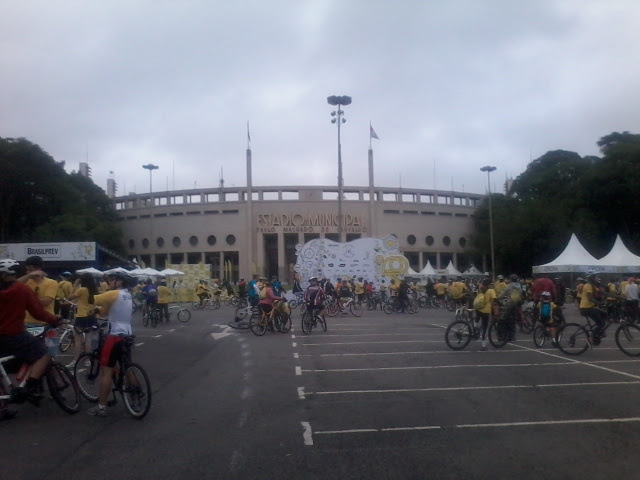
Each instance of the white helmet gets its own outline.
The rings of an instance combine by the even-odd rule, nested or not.
[[[11,259],[3,259],[1,260],[0,261],[0,272],[3,273],[16,274],[19,267],[19,263],[15,260]]]

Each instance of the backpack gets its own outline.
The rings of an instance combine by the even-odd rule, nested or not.
[[[473,306],[474,310],[480,310],[484,308],[486,304],[485,298],[483,293],[479,293],[475,298],[473,302]]]
[[[267,291],[267,287],[263,287],[259,294],[259,299],[263,299],[267,298],[268,294]]]

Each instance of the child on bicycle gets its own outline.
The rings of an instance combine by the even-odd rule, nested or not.
[[[556,307],[555,303],[552,302],[551,293],[547,291],[543,291],[540,296],[540,301],[536,304],[536,308],[539,313],[539,321],[548,328],[552,336],[552,342],[555,346],[556,340],[556,329],[553,314]]]

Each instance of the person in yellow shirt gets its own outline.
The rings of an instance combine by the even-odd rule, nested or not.
[[[396,283],[394,279],[392,279],[389,288],[391,298],[397,298],[399,289],[399,285]]]
[[[489,288],[491,281],[490,279],[484,279],[481,284],[479,290],[473,303],[474,308],[481,324],[481,336],[482,344],[481,348],[483,351],[487,349],[486,339],[486,335],[490,317],[492,313],[492,309],[496,299],[497,299],[497,295],[494,289]],[[480,325],[476,324],[476,328],[480,328]]]
[[[77,309],[74,324],[74,360],[66,367],[71,369],[74,367],[77,360],[82,353],[91,351],[93,339],[97,337],[97,332],[91,332],[84,335],[84,343],[83,340],[83,331],[97,325],[97,322],[94,311],[94,297],[99,294],[95,279],[89,274],[84,273],[81,277],[77,279],[74,285],[75,289],[69,296],[68,301],[77,301]]]
[[[507,285],[502,275],[498,275],[494,288],[495,293],[498,295],[507,287]]]
[[[210,297],[209,290],[208,286],[204,280],[200,280],[198,285],[197,285],[195,293],[199,297],[200,301],[200,306],[203,306],[204,304],[205,299]]]
[[[157,288],[158,296],[157,304],[160,311],[160,316],[159,321],[162,321],[163,315],[167,322],[170,320],[169,315],[169,310],[168,308],[171,295],[171,289],[167,286],[166,281],[162,280]]]
[[[103,279],[100,283],[99,286],[99,293],[101,294],[106,292],[109,291],[109,287],[108,282]]]
[[[595,273],[589,273],[586,277],[587,282],[582,289],[582,294],[579,308],[581,315],[594,319],[596,326],[593,331],[593,342],[595,346],[599,344],[604,333],[604,329],[606,325],[606,318],[607,316],[605,311],[597,307],[599,301],[598,296],[598,280]]]
[[[364,287],[363,278],[359,277],[357,282],[355,286],[355,293],[357,296],[357,302],[361,305],[364,301],[365,288]]]
[[[69,296],[73,290],[73,285],[70,280],[72,276],[71,272],[66,271],[61,274],[61,279],[58,283],[58,289],[56,297],[56,313],[60,313],[64,319],[68,319],[70,311],[70,304],[66,301]]]
[[[444,305],[445,295],[447,288],[447,286],[442,280],[437,282],[435,286],[436,296],[437,301],[442,308]]]
[[[44,309],[53,315],[55,308],[55,299],[57,295],[58,287],[58,282],[47,277],[46,273],[42,272],[43,266],[43,259],[38,256],[30,256],[25,262],[27,274],[18,280],[24,283],[35,293]],[[44,325],[47,323],[38,321],[27,312],[25,312],[25,324],[30,325]]]

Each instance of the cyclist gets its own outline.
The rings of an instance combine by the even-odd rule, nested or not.
[[[275,295],[271,282],[265,282],[264,286],[260,292],[259,297],[259,306],[264,315],[268,317],[272,310],[274,301],[280,301],[284,299]],[[273,328],[270,324],[269,328]]]
[[[156,307],[158,298],[158,293],[156,285],[155,285],[150,277],[146,282],[145,286],[143,287],[142,292],[145,298],[145,310],[147,315],[150,315],[151,309]],[[111,290],[111,282],[107,279],[108,286]]]
[[[25,283],[31,290],[35,292],[45,310],[52,314],[55,314],[55,300],[58,289],[58,284],[55,280],[48,278],[46,274],[42,271],[43,267],[43,259],[38,256],[31,256],[26,259],[25,264],[27,274],[18,280]],[[44,323],[39,321],[33,317],[28,312],[24,320],[27,325],[43,325]]]
[[[199,283],[196,288],[196,295],[199,297],[200,301],[200,306],[204,305],[205,298],[206,299],[210,297],[209,290],[208,286],[204,280],[200,280]]]
[[[338,286],[339,304],[342,312],[345,313],[344,308],[345,304],[347,304],[352,297],[352,290],[346,278],[342,283],[338,283]]]
[[[497,298],[497,295],[494,289],[490,288],[491,280],[489,279],[483,279],[478,293],[473,302],[473,307],[476,311],[477,315],[482,323],[482,336],[481,334],[482,346],[481,348],[484,352],[487,348],[486,339],[486,334],[494,302]],[[477,323],[475,326],[480,327]]]
[[[628,285],[627,285],[624,293],[625,297],[625,307],[627,311],[628,316],[632,322],[635,322],[638,316],[638,307],[640,296],[640,291],[635,279],[632,277],[628,279]]]
[[[66,271],[61,274],[61,279],[58,283],[58,288],[56,298],[56,309],[55,313],[60,313],[62,317],[68,319],[69,317],[71,307],[70,303],[66,301],[73,290],[73,285],[70,280],[71,280],[72,276],[71,272]]]
[[[98,404],[87,412],[91,415],[103,417],[107,416],[106,405],[110,393],[115,364],[121,353],[123,335],[131,335],[132,297],[128,289],[129,276],[124,272],[117,272],[107,277],[107,282],[111,290],[95,296],[96,312],[100,312],[101,316],[107,316],[109,321],[109,331],[102,349],[100,359],[100,382]]]
[[[317,277],[311,277],[309,280],[309,285],[305,291],[304,295],[304,299],[307,305],[307,311],[313,315],[314,311],[324,320],[325,305],[324,304],[326,297],[324,290],[318,283]]]
[[[556,329],[553,314],[557,307],[555,303],[552,300],[552,296],[550,292],[546,291],[540,294],[540,300],[536,306],[539,316],[540,322],[544,325],[548,327],[552,335],[552,344],[556,346],[557,342],[555,336]]]
[[[86,345],[83,345],[83,330],[97,325],[97,321],[94,313],[94,299],[98,292],[98,288],[94,279],[90,274],[86,273],[76,280],[74,292],[69,296],[69,300],[77,300],[77,311],[74,324],[74,360],[66,367],[72,369],[83,350],[87,352],[91,350],[91,336],[87,334],[84,339]]]
[[[355,293],[357,296],[357,301],[360,305],[364,302],[365,298],[365,284],[363,281],[363,277],[359,277],[357,282],[355,285]]]
[[[409,296],[410,288],[407,282],[403,279],[398,286],[397,294],[398,304],[400,309],[399,313],[405,314],[409,303]]]
[[[596,326],[593,331],[593,341],[594,345],[598,345],[603,337],[605,336],[604,331],[607,316],[605,311],[597,307],[600,301],[598,297],[598,279],[596,273],[592,272],[589,272],[586,277],[587,282],[582,289],[582,294],[579,309],[581,315],[593,319],[596,324]]]
[[[457,276],[457,281],[453,282],[450,288],[450,293],[456,304],[456,307],[462,307],[465,302],[464,301],[465,296],[468,295],[469,290],[467,286],[464,282],[462,276]]]
[[[162,321],[163,317],[169,322],[169,303],[171,295],[171,290],[167,286],[166,281],[162,280],[159,284],[157,288],[157,303],[159,311],[159,321]]]
[[[0,264],[0,356],[14,355],[22,362],[28,363],[31,367],[24,387],[15,388],[12,392],[12,401],[17,404],[27,400],[37,406],[41,397],[40,390],[40,380],[51,361],[51,356],[48,352],[43,342],[26,331],[24,320],[26,310],[35,320],[53,325],[57,325],[61,317],[57,317],[45,309],[38,298],[30,288],[22,282],[17,280],[17,274],[19,267],[19,263],[12,259],[1,259]],[[9,410],[0,413],[0,418],[9,418],[15,416],[16,412]],[[28,274],[21,278],[29,280],[32,274]],[[43,272],[36,271],[36,277]]]
[[[515,338],[516,322],[517,310],[523,302],[523,291],[517,275],[514,274],[510,276],[510,282],[498,297],[498,299],[502,306],[500,322],[504,329],[503,334],[507,334],[507,341],[513,341]]]

